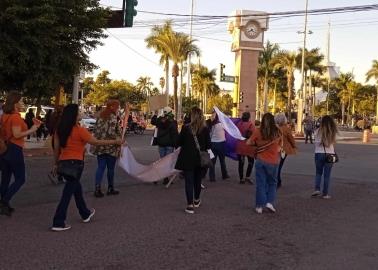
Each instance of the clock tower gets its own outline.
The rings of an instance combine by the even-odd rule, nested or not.
[[[251,120],[255,119],[256,115],[256,98],[257,82],[258,60],[259,54],[263,49],[264,33],[268,28],[268,14],[264,12],[247,10],[236,10],[230,17],[228,23],[228,30],[232,37],[231,51],[235,53],[235,72],[236,82],[234,90],[234,103],[233,116],[240,116],[243,112],[247,111],[251,113]]]

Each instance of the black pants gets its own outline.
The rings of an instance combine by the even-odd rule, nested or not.
[[[309,142],[308,141],[308,138],[310,138],[311,145],[313,143],[312,136],[312,131],[311,130],[309,131],[310,130],[305,130],[305,143]]]
[[[281,171],[285,161],[287,157],[286,153],[283,158],[281,155],[280,158],[280,163],[278,168],[277,183],[277,187],[281,187],[282,182],[281,179]]]
[[[64,177],[66,180],[65,186],[63,190],[62,196],[57,208],[53,221],[53,226],[62,227],[65,225],[66,215],[67,217],[67,211],[72,195],[74,196],[76,205],[79,211],[80,216],[84,219],[88,218],[91,212],[87,207],[84,199],[83,194],[82,187],[80,182],[80,178],[78,179],[68,177]],[[76,162],[82,162],[81,160]]]
[[[193,196],[195,200],[200,200],[201,186],[201,180],[203,172],[202,173],[202,168],[198,167],[190,171],[183,171],[183,173],[185,180],[185,189],[187,201],[188,206],[189,205],[193,204]]]
[[[238,165],[239,177],[241,181],[243,178],[244,172],[244,168],[245,158],[247,157],[248,163],[246,173],[246,177],[249,178],[251,174],[254,163],[254,158],[250,157],[250,156],[246,156],[238,155]]]

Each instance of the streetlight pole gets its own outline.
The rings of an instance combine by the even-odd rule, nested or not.
[[[306,91],[304,91],[305,79],[304,69],[305,61],[306,42],[307,34],[307,22],[308,4],[308,0],[306,0],[305,13],[305,20],[304,29],[303,36],[304,34],[302,53],[301,74],[301,84],[299,101],[298,105],[297,124],[297,132],[301,133],[302,129],[303,109],[306,111]]]
[[[191,75],[190,71],[191,61],[191,54],[189,51],[187,62],[187,76],[186,93],[186,97],[189,97],[190,95],[190,91]],[[189,38],[190,42],[192,40],[193,22],[194,1],[195,0],[191,0],[191,8],[190,25],[190,31]]]

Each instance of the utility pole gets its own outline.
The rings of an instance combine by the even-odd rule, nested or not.
[[[186,97],[189,97],[190,95],[190,91],[191,75],[190,71],[191,61],[191,52],[188,53],[187,66],[187,76],[186,93]],[[192,40],[193,24],[194,3],[194,0],[191,0],[191,8],[190,25],[190,29],[189,38],[190,42]]]
[[[303,111],[303,109],[306,113],[306,93],[304,85],[305,85],[305,76],[304,72],[305,58],[306,45],[307,31],[307,22],[308,4],[308,0],[306,0],[305,13],[305,18],[304,31],[303,36],[304,34],[302,53],[301,74],[301,84],[299,101],[298,105],[297,122],[297,133],[301,133],[302,129]]]

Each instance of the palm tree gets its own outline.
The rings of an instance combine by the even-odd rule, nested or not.
[[[353,81],[354,77],[354,75],[350,72],[346,73],[341,73],[339,77],[335,80],[335,85],[338,90],[338,95],[341,101],[341,111],[342,119],[341,124],[344,125],[345,121],[345,111],[346,103],[350,100],[349,95],[350,97],[350,92],[348,88],[348,84],[349,84]]]
[[[272,60],[274,59],[274,55],[278,52],[279,48],[278,44],[273,44],[268,41],[263,50],[260,54],[259,57],[259,64],[264,73],[264,86],[263,103],[264,113],[268,112],[267,111],[268,105],[267,95],[268,91],[268,75],[272,72],[273,68],[273,65]]]
[[[290,123],[291,120],[291,109],[292,93],[294,86],[294,72],[296,68],[296,58],[297,56],[295,52],[282,51],[277,54],[275,61],[275,65],[274,68],[281,68],[286,71],[287,81],[288,100],[287,105],[288,119]]]
[[[204,113],[206,113],[207,104],[207,98],[213,96],[218,95],[220,90],[219,86],[215,83],[216,79],[216,71],[215,69],[211,70],[208,70],[208,68],[204,66],[200,65],[193,65],[191,66],[192,74],[192,90],[202,97],[203,103]]]
[[[376,90],[377,88],[376,105],[376,117],[375,122],[377,126],[378,124],[378,60],[373,60],[372,68],[366,73],[366,81],[368,81],[373,78],[377,81]]]
[[[173,61],[172,74],[173,79],[174,77],[174,104],[176,116],[178,113],[178,100],[177,95],[178,85],[178,81],[177,79],[179,75],[180,69],[178,64],[188,57],[189,52],[194,52],[199,56],[200,52],[199,48],[194,44],[195,40],[190,40],[189,36],[184,33],[177,32],[173,32],[169,35],[166,35],[156,38],[154,42],[161,48],[163,48],[169,57],[169,59]]]
[[[136,88],[140,91],[146,96],[148,97],[150,96],[153,85],[153,82],[152,82],[150,77],[145,76],[145,77],[142,76],[137,79],[137,81]]]
[[[164,39],[172,35],[174,31],[173,32],[172,26],[172,22],[173,21],[167,20],[163,26],[154,26],[151,30],[151,34],[144,40],[147,44],[147,48],[154,48],[156,53],[161,54],[160,63],[162,65],[164,65],[165,77],[165,90],[168,100],[169,96],[169,55],[167,51],[165,46],[162,46],[162,45],[158,40]]]

